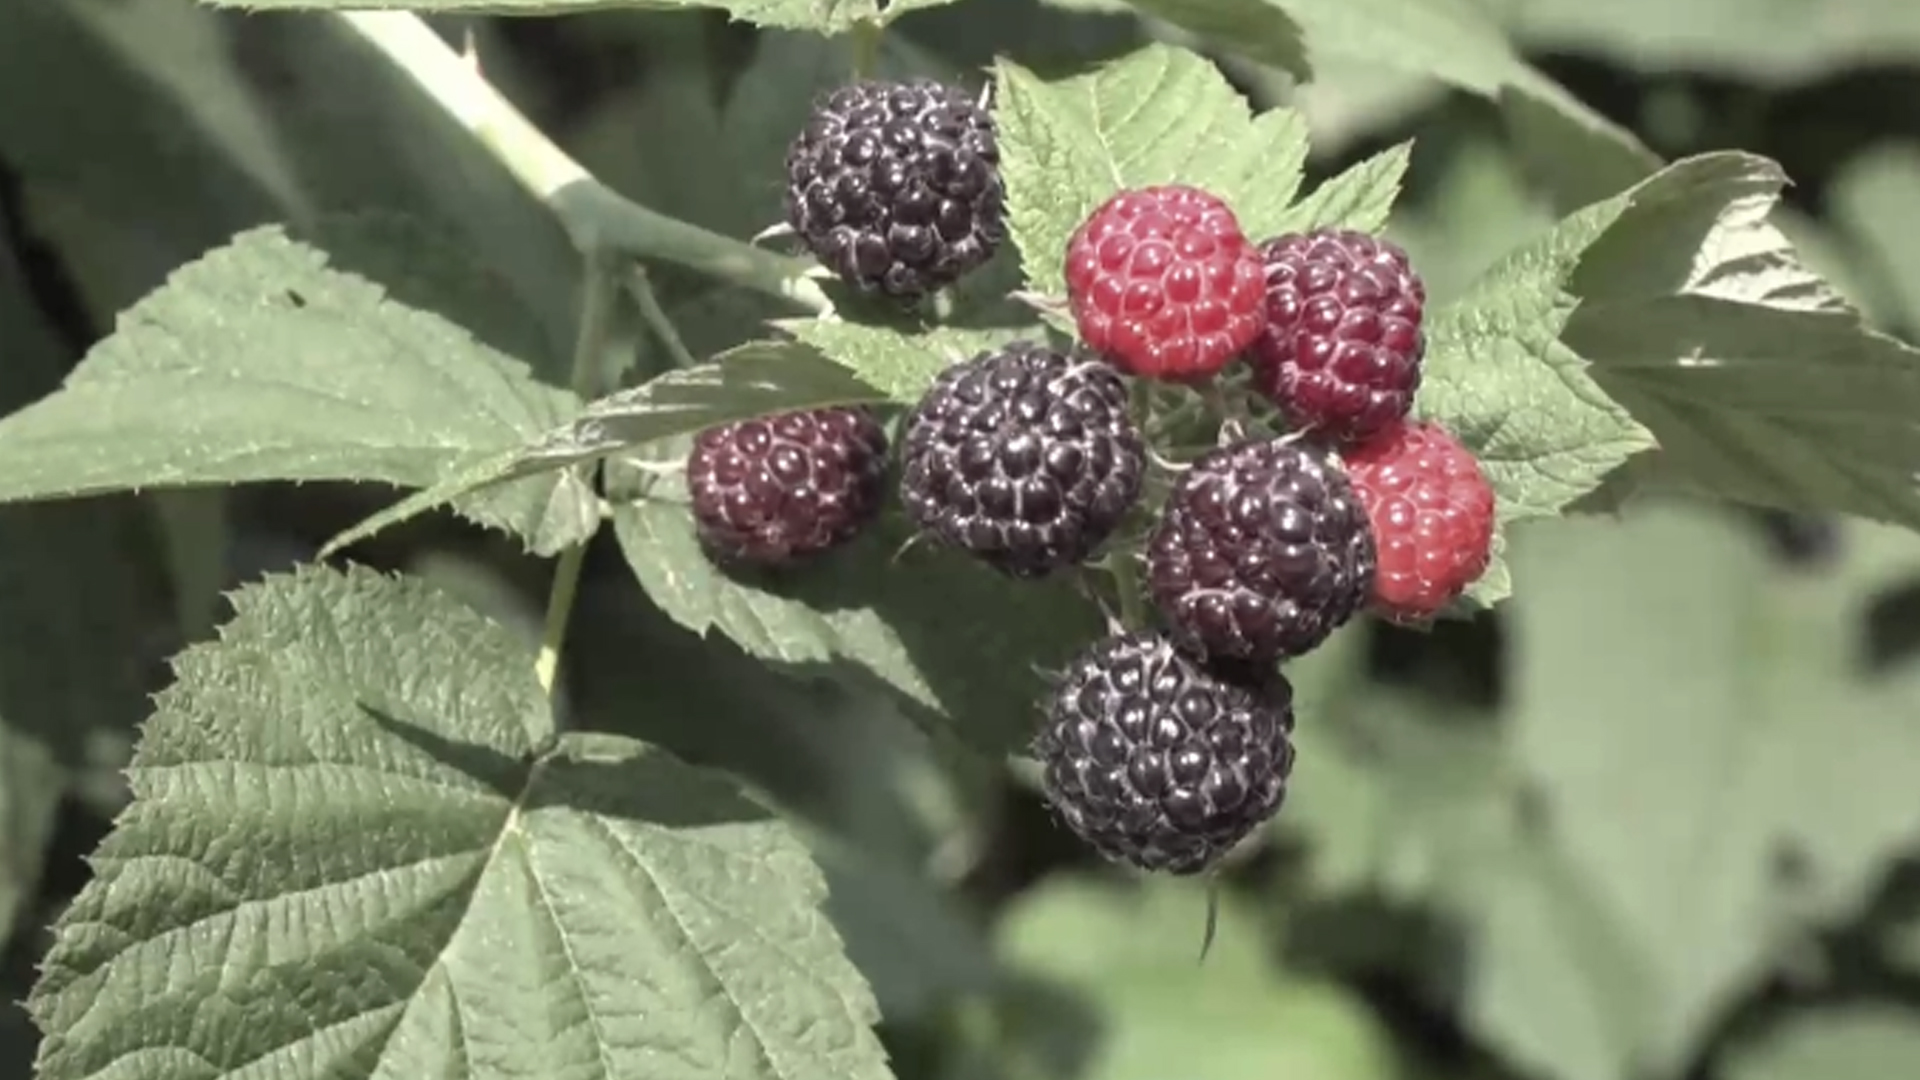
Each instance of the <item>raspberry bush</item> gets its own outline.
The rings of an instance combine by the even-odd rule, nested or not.
[[[1911,655],[1920,540],[1920,304],[1903,229],[1920,215],[1920,165],[1897,148],[1839,159],[1835,124],[1808,148],[1759,120],[1829,103],[1778,89],[1835,57],[1917,38],[1897,13],[1830,14],[1743,45],[1744,8],[1415,0],[652,0],[392,0],[365,11],[333,0],[22,0],[0,18],[0,603],[15,631],[0,648],[0,913],[13,935],[0,1063],[43,1080],[1156,1078],[1831,1080],[1902,1075],[1920,1055],[1918,909],[1920,669]],[[1697,69],[1760,96],[1729,104],[1674,81],[1621,100],[1636,66]],[[1571,42],[1612,58],[1607,82],[1527,59]],[[1920,122],[1886,108],[1857,121],[1920,144]],[[1712,35],[1661,23],[1681,9],[1719,12]]]

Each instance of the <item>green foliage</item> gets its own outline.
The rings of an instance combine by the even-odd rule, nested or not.
[[[0,13],[0,717],[0,981],[25,1008],[0,1014],[0,1073],[64,1080],[567,1076],[992,1080],[1319,1076],[1342,1080],[1878,1080],[1920,1055],[1917,957],[1920,525],[1920,278],[1910,222],[1920,201],[1920,75],[1853,70],[1919,58],[1910,17],[1861,3],[1777,7],[1454,0],[963,0],[466,0],[132,0],[115,6],[19,0]],[[1152,387],[1134,398],[1157,443],[1147,502],[1094,564],[1044,582],[1013,582],[919,536],[895,505],[845,549],[777,571],[716,567],[701,550],[681,463],[699,431],[784,410],[863,405],[893,426],[949,364],[1023,337],[1069,344],[1061,252],[1089,210],[1124,186],[1193,183],[1225,198],[1253,239],[1327,226],[1385,234],[1406,246],[1429,286],[1420,412],[1478,453],[1499,501],[1495,561],[1450,619],[1417,631],[1360,619],[1289,665],[1299,752],[1283,814],[1214,878],[1140,882],[1098,869],[1035,804],[1028,747],[1051,672],[1113,625],[1143,622],[1136,548],[1172,473],[1244,399]],[[858,75],[937,77],[991,94],[1012,240],[983,270],[919,305],[850,295],[777,236],[787,146],[819,94]],[[1755,525],[1757,507],[1821,515],[1838,547],[1786,560]],[[1528,49],[1541,44],[1602,58],[1614,83]],[[1794,95],[1778,88],[1833,74],[1860,81]],[[1695,88],[1677,64],[1740,83]]]
[[[101,874],[69,908],[32,1003],[37,1021],[57,1035],[38,1063],[44,1077],[94,1077],[129,1059],[196,1061],[225,1075],[251,1063],[335,1075],[422,1075],[461,1059],[483,1061],[488,1075],[541,1073],[557,1060],[598,1062],[603,1076],[658,1075],[658,1060],[705,1075],[885,1077],[885,1055],[868,1029],[878,1011],[817,907],[825,889],[795,833],[721,780],[629,739],[558,733],[520,642],[428,587],[363,571],[307,570],[242,590],[220,640],[182,653],[177,682],[159,700],[129,772],[136,800],[101,853]]]

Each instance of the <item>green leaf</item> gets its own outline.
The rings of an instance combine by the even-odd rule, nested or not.
[[[478,343],[451,322],[394,302],[373,282],[328,266],[326,254],[272,226],[251,231],[176,273],[167,284],[124,314],[116,333],[93,349],[59,392],[0,421],[0,501],[41,500],[127,490],[282,480],[378,481],[421,487],[548,430],[579,409],[571,394],[535,383],[521,364]],[[598,522],[591,490],[576,476],[559,472],[465,501],[460,511],[480,523],[514,531],[537,552],[550,553],[591,533]]]
[[[741,21],[761,26],[839,33],[879,17],[880,7],[876,0],[624,0],[617,6],[643,10],[721,10]],[[542,16],[602,10],[614,5],[608,0],[200,0],[212,6],[261,11],[413,11],[425,15],[446,14]],[[951,0],[919,0],[918,7]]]
[[[1618,185],[1595,192],[1591,186],[1593,175],[1634,180],[1659,168],[1659,160],[1625,129],[1608,121],[1522,58],[1483,5],[1473,0],[1279,0],[1304,29],[1311,54],[1329,63],[1343,58],[1430,77],[1500,103],[1516,133],[1527,141],[1518,149],[1549,164],[1570,163],[1545,177],[1575,185],[1578,205],[1618,189]],[[1534,143],[1543,144],[1541,153],[1530,153]]]
[[[1889,1004],[1863,1004],[1820,1008],[1793,1014],[1750,1044],[1734,1050],[1721,1074],[1725,1080],[1887,1080],[1907,1072],[1920,1057],[1920,1020],[1916,1020],[1911,1009]]]
[[[240,591],[220,641],[182,654],[177,684],[161,695],[129,774],[136,798],[95,857],[99,873],[63,916],[30,1005],[47,1036],[37,1075],[52,1080],[119,1075],[232,1075],[263,1070],[357,1078],[443,1076],[502,1078],[567,1072],[639,1079],[668,1071],[787,1080],[829,1075],[875,1080],[889,1077],[871,998],[821,913],[822,878],[794,833],[720,779],[627,738],[580,733],[559,738],[524,644],[482,617],[414,581],[313,568]]]
[[[1099,631],[1098,615],[1066,582],[1015,583],[952,551],[907,544],[913,533],[902,520],[888,518],[852,546],[787,575],[749,578],[716,570],[699,548],[681,476],[643,476],[615,461],[607,473],[616,534],[641,585],[672,619],[696,633],[722,632],[752,655],[783,664],[816,665],[843,659],[864,669],[916,707],[950,722],[960,740],[999,756],[1028,742],[1039,716],[1036,702],[1044,686],[1038,670],[1058,668]]]
[[[1427,324],[1428,349],[1423,386],[1415,407],[1421,416],[1439,420],[1476,452],[1498,498],[1497,513],[1502,526],[1528,518],[1556,516],[1567,504],[1597,488],[1604,477],[1635,454],[1653,448],[1653,437],[1621,406],[1608,398],[1589,373],[1587,363],[1558,339],[1574,303],[1564,286],[1585,250],[1621,210],[1615,203],[1598,205],[1562,222],[1552,232],[1502,259],[1459,299],[1433,313]],[[1497,566],[1471,590],[1471,599],[1488,605],[1506,597],[1506,570]]]
[[[939,325],[905,332],[884,326],[812,319],[796,319],[779,322],[778,326],[895,401],[909,405],[919,399],[941,371],[980,352],[1002,348],[1021,335],[1007,330],[978,330]]]
[[[1626,0],[1600,7],[1583,0],[1532,0],[1509,6],[1509,26],[1529,46],[1551,51],[1589,53],[1649,74],[1691,69],[1769,86],[1798,83],[1843,70],[1902,64],[1920,56],[1920,8],[1875,0],[1822,0],[1818,3],[1781,3],[1757,9],[1744,0],[1690,0],[1686,3],[1668,3],[1663,0]]]
[[[1300,26],[1273,0],[1125,0],[1125,6],[1208,40],[1256,62],[1288,72],[1303,83],[1312,81],[1313,73]]]
[[[1011,235],[1021,252],[1031,289],[1051,296],[1065,293],[1062,255],[1073,232],[1097,205],[1122,188],[1177,182],[1202,186],[1228,201],[1249,237],[1259,239],[1279,232],[1300,182],[1307,151],[1307,128],[1299,114],[1277,109],[1255,117],[1217,68],[1191,51],[1153,44],[1089,72],[1051,82],[1007,59],[997,64],[997,110]]]
[[[441,480],[383,510],[328,541],[323,557],[455,500],[493,492],[505,484],[569,469],[722,423],[773,412],[883,401],[884,395],[804,345],[791,342],[750,342],[697,367],[669,372],[646,383],[593,402],[569,422],[445,475]]]
[[[1920,496],[1914,485],[1920,455],[1920,351],[1865,328],[1858,314],[1803,263],[1769,218],[1786,178],[1775,163],[1746,154],[1722,153],[1687,159],[1614,200],[1616,218],[1584,256],[1570,287],[1582,302],[1568,323],[1563,340],[1593,363],[1593,377],[1653,432],[1663,450],[1649,471],[1649,483],[1787,509],[1838,511],[1920,528]]]
[[[1830,579],[1783,572],[1737,518],[1672,507],[1650,508],[1619,523],[1582,518],[1536,526],[1516,545],[1513,557],[1526,585],[1511,605],[1513,754],[1515,763],[1550,803],[1537,835],[1552,845],[1551,874],[1531,877],[1542,896],[1534,919],[1487,917],[1471,1010],[1484,1035],[1528,1068],[1574,1080],[1667,1074],[1692,1058],[1715,1021],[1769,971],[1795,933],[1857,917],[1877,888],[1887,859],[1920,840],[1920,805],[1905,764],[1920,754],[1920,725],[1908,722],[1920,683],[1917,664],[1865,679],[1858,632],[1894,544],[1919,557],[1920,544],[1898,530],[1859,524],[1846,545],[1881,569],[1846,568]],[[1534,925],[1551,910],[1556,929]]]
[[[1413,147],[1410,141],[1401,143],[1359,162],[1324,182],[1285,213],[1275,232],[1302,232],[1325,227],[1337,227],[1377,233],[1383,229],[1398,197]]]
[[[906,721],[887,697],[822,679],[795,678],[723,641],[702,640],[666,618],[629,582],[606,582],[582,590],[576,618],[594,631],[571,639],[566,657],[577,726],[632,735],[694,764],[725,770],[809,825],[809,839],[830,884],[825,910],[845,939],[848,955],[870,981],[883,1013],[893,1023],[920,1017],[958,993],[988,990],[997,974],[981,935],[946,892],[914,870],[956,839],[957,829],[933,826],[905,790],[908,777],[931,774],[947,779],[925,735]]]
[[[1208,902],[1205,888],[1189,883],[1151,882],[1137,891],[1089,877],[1065,877],[1030,890],[1006,916],[1002,931],[1003,950],[1020,969],[1071,991],[1089,1011],[1096,1037],[1083,1062],[1054,1064],[1043,1075],[1070,1075],[1090,1080],[1161,1080],[1173,1076],[1203,1076],[1220,1080],[1260,1080],[1280,1076],[1320,1077],[1329,1080],[1388,1080],[1401,1074],[1391,1038],[1361,999],[1336,982],[1277,972],[1258,928],[1259,912],[1244,903],[1223,899],[1217,939],[1204,965],[1197,959]]]
[[[1920,146],[1908,141],[1870,150],[1848,160],[1832,179],[1828,202],[1833,222],[1860,251],[1862,268],[1875,272],[1867,275],[1869,282],[1886,290],[1875,310],[1885,311],[1909,339],[1920,337]]]

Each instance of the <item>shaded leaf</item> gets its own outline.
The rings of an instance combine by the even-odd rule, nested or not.
[[[880,5],[874,0],[624,0],[619,6],[631,9],[717,9],[753,25],[838,33],[879,17]],[[602,10],[612,6],[608,0],[200,0],[216,7],[230,7],[258,11],[410,11],[422,14],[518,15],[535,16]],[[919,0],[904,6],[923,6],[951,0]]]
[[[1311,82],[1313,73],[1300,27],[1283,9],[1283,5],[1266,0],[1125,0],[1124,6],[1177,27],[1262,64],[1287,71],[1302,82]],[[1124,5],[1114,3],[1108,10]]]
[[[1399,194],[1412,149],[1412,142],[1403,142],[1361,161],[1322,183],[1285,213],[1275,232],[1302,232],[1320,228],[1336,227],[1376,233],[1384,228]],[[1255,236],[1257,242],[1265,236]]]
[[[1753,532],[1705,511],[1651,507],[1619,524],[1580,519],[1535,526],[1513,552],[1526,586],[1512,604],[1514,760],[1548,801],[1544,831],[1552,847],[1558,928],[1526,942],[1504,939],[1527,921],[1491,919],[1482,930],[1481,979],[1472,1002],[1484,1034],[1526,1065],[1574,1080],[1607,1080],[1675,1069],[1690,1058],[1721,1013],[1769,971],[1793,933],[1856,917],[1877,886],[1884,860],[1914,843],[1920,806],[1903,764],[1920,752],[1920,667],[1865,679],[1858,630],[1870,597],[1851,570],[1830,581],[1777,570]],[[1915,545],[1893,529],[1862,527]]]
[[[1820,1008],[1791,1016],[1751,1044],[1737,1049],[1720,1074],[1727,1080],[1880,1080],[1901,1075],[1920,1059],[1920,1023],[1909,1009],[1887,1003]]]
[[[1059,669],[1077,647],[1098,634],[1099,616],[1065,581],[1016,584],[959,554],[924,544],[906,548],[911,532],[898,519],[887,519],[854,544],[787,575],[728,574],[713,567],[698,545],[680,476],[641,476],[615,462],[608,471],[615,532],[641,585],[673,620],[699,634],[718,630],[756,657],[787,664],[819,664],[842,660],[863,668],[924,713],[944,718],[962,741],[999,756],[1026,744],[1037,722],[1042,669]]]

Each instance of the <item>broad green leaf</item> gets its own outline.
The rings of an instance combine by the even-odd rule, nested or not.
[[[1920,7],[1883,0],[1785,0],[1756,7],[1748,0],[1690,0],[1681,4],[1660,0],[1624,0],[1601,7],[1582,0],[1527,0],[1507,5],[1508,24],[1517,38],[1538,49],[1599,54],[1618,64],[1652,74],[1688,70],[1734,77],[1741,81],[1773,85],[1796,83],[1843,70],[1902,64],[1920,56]]]
[[[1585,187],[1589,173],[1635,180],[1655,170],[1660,162],[1628,131],[1608,121],[1527,62],[1515,50],[1500,27],[1477,0],[1277,0],[1304,29],[1310,53],[1317,58],[1352,60],[1430,77],[1498,102],[1526,142],[1546,141],[1561,160],[1579,163],[1554,175],[1582,185],[1580,203],[1602,194]]]
[[[1584,256],[1569,289],[1582,299],[1562,337],[1592,363],[1593,377],[1655,434],[1662,451],[1650,470],[1653,484],[1787,509],[1835,511],[1920,527],[1920,500],[1914,482],[1920,456],[1920,351],[1865,328],[1856,312],[1805,265],[1769,219],[1786,178],[1770,160],[1723,152],[1682,161],[1613,201],[1615,219]]]
[[[831,888],[825,909],[845,939],[848,955],[870,981],[884,1016],[896,1022],[922,1016],[954,995],[987,989],[998,974],[979,932],[945,892],[911,868],[924,865],[959,831],[919,810],[906,789],[909,779],[938,769],[929,741],[885,696],[830,680],[799,677],[742,652],[728,641],[702,640],[662,615],[631,582],[598,582],[581,591],[578,619],[594,632],[578,635],[568,645],[568,684],[575,692],[577,726],[635,736],[694,764],[725,770],[811,826],[810,841]]]
[[[1321,184],[1284,214],[1275,232],[1303,232],[1324,227],[1338,227],[1376,233],[1383,229],[1398,197],[1412,148],[1411,142],[1403,142],[1359,162]]]
[[[1888,1003],[1821,1007],[1790,1015],[1755,1040],[1730,1052],[1729,1061],[1719,1073],[1724,1080],[1887,1080],[1907,1073],[1920,1058],[1920,1022],[1910,1009]]]
[[[1274,0],[1125,0],[1124,6],[1131,7],[1143,15],[1156,18],[1266,66],[1285,70],[1302,82],[1311,82],[1313,73],[1300,26]]]
[[[521,364],[475,341],[455,324],[395,302],[368,280],[329,266],[326,253],[268,226],[248,232],[175,274],[166,285],[125,313],[115,333],[93,349],[60,391],[0,421],[0,501],[42,500],[143,488],[168,488],[278,480],[376,481],[420,487],[546,431],[579,409],[571,394],[535,383]],[[597,522],[591,490],[576,476],[559,472],[462,503],[467,517],[520,534],[534,551],[551,552],[590,533]]]
[[[1920,338],[1920,147],[1910,142],[1865,152],[1847,161],[1833,178],[1827,200],[1834,223],[1845,233],[1848,241],[1861,250],[1866,267],[1878,272],[1867,276],[1870,282],[1886,290],[1876,310],[1887,313],[1909,339]]]
[[[477,495],[488,496],[504,484],[559,472],[721,423],[773,412],[882,401],[885,396],[838,365],[829,362],[807,346],[790,342],[750,342],[697,367],[673,371],[589,404],[567,423],[448,473],[437,482],[370,517],[329,541],[321,554],[332,553],[448,503]],[[596,502],[594,524],[599,520]]]
[[[1339,633],[1322,648],[1288,666],[1302,722],[1294,735],[1300,763],[1291,779],[1285,812],[1276,818],[1276,828],[1305,837],[1312,853],[1311,882],[1317,895],[1343,899],[1372,895],[1408,905],[1453,904],[1469,910],[1485,866],[1504,855],[1516,841],[1518,780],[1507,761],[1500,730],[1482,710],[1439,702],[1412,690],[1383,685],[1368,678],[1367,641],[1357,626]]]
[[[425,15],[442,14],[545,16],[593,11],[616,7],[645,10],[710,9],[725,11],[735,19],[755,25],[838,33],[879,18],[880,4],[873,0],[200,0],[212,6],[264,11],[411,11]],[[910,6],[923,6],[951,0],[920,0]]]
[[[1073,994],[1094,1039],[1082,1063],[1052,1062],[1043,1075],[1070,1075],[1088,1080],[1163,1080],[1171,1076],[1203,1076],[1220,1080],[1268,1080],[1273,1077],[1321,1077],[1330,1080],[1389,1080],[1402,1072],[1390,1036],[1362,1000],[1336,982],[1275,970],[1271,943],[1262,940],[1257,908],[1223,898],[1218,936],[1203,965],[1198,958],[1208,901],[1206,890],[1191,883],[1152,882],[1136,890],[1090,877],[1067,877],[1048,882],[1025,894],[1007,915],[1001,931],[1004,951],[1019,969]]]
[[[1217,68],[1194,53],[1164,45],[1152,45],[1089,72],[1050,82],[1008,59],[998,63],[996,116],[1000,132],[1011,236],[1021,252],[1031,289],[1051,296],[1065,293],[1063,255],[1072,233],[1098,204],[1120,189],[1175,182],[1202,186],[1229,202],[1249,237],[1259,240],[1278,231],[1300,183],[1307,147],[1305,124],[1298,114],[1280,109],[1255,116]]]
[[[916,542],[903,522],[889,517],[855,544],[788,575],[751,576],[722,572],[706,559],[699,547],[680,476],[640,476],[616,460],[607,472],[616,534],[642,587],[672,619],[700,635],[717,630],[757,657],[786,664],[815,665],[841,660],[865,669],[917,708],[943,718],[962,741],[997,755],[1024,747],[1039,720],[1040,670],[1057,669],[1099,631],[1098,615],[1066,582],[1015,583],[959,554]]]
[[[1551,802],[1540,835],[1554,846],[1551,904],[1559,929],[1527,939],[1527,919],[1488,917],[1470,1010],[1484,1035],[1528,1068],[1573,1080],[1667,1074],[1691,1059],[1715,1021],[1768,972],[1793,934],[1856,917],[1877,888],[1886,859],[1920,840],[1920,800],[1906,772],[1920,749],[1920,665],[1863,678],[1858,629],[1874,594],[1851,569],[1831,579],[1782,572],[1736,518],[1674,507],[1649,508],[1620,522],[1576,518],[1531,529],[1512,553],[1524,585],[1511,606],[1513,744],[1514,763]],[[1860,524],[1863,552],[1895,542],[1920,555],[1920,545],[1898,530]]]
[[[1002,330],[976,330],[942,326],[927,327],[916,332],[903,332],[886,327],[847,322],[800,319],[779,322],[778,326],[832,361],[842,366],[895,401],[910,404],[919,399],[941,371],[980,352],[998,349],[1025,335]]]
[[[588,734],[558,736],[524,644],[472,611],[414,581],[312,568],[241,590],[220,641],[182,654],[177,683],[160,696],[129,774],[136,798],[96,856],[98,874],[63,916],[30,1005],[48,1038],[36,1074],[49,1080],[118,1076],[512,1077],[565,1074],[637,1078],[672,1072],[792,1080],[824,1075],[880,1080],[890,1075],[872,1027],[878,1010],[820,911],[822,877],[794,833],[723,780],[628,738]]]
[[[1529,518],[1554,516],[1574,500],[1598,487],[1604,477],[1636,453],[1653,448],[1653,436],[1596,385],[1585,361],[1558,339],[1574,302],[1565,285],[1585,249],[1620,211],[1618,205],[1600,204],[1562,222],[1555,230],[1503,258],[1460,298],[1432,313],[1427,324],[1428,349],[1423,386],[1415,407],[1421,416],[1438,420],[1475,451],[1497,495],[1497,514],[1502,526]],[[1506,596],[1506,570],[1497,566],[1470,593],[1474,601],[1491,604]]]

